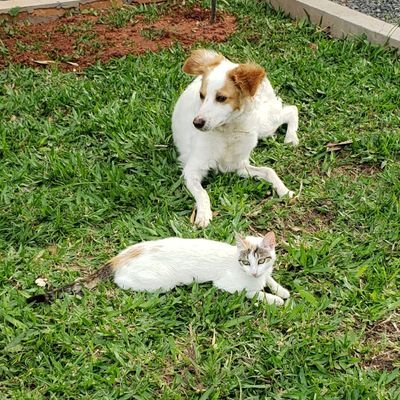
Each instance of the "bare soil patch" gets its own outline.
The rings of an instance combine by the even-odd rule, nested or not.
[[[288,225],[289,229],[294,232],[302,232],[315,233],[324,230],[329,230],[331,227],[336,215],[334,213],[331,204],[327,199],[324,205],[323,201],[320,205],[315,204],[312,208],[303,208],[295,211],[288,217],[288,221],[282,226]]]
[[[268,230],[263,229],[255,224],[253,224],[248,228],[254,233],[264,235],[267,231],[272,229],[276,232],[280,232],[281,236],[286,239],[289,232],[302,233],[314,233],[322,231],[330,230],[336,215],[331,202],[329,199],[321,199],[320,201],[316,201],[312,204],[305,205],[292,208],[290,213],[284,216],[279,214],[280,205],[273,205],[271,211],[274,216],[273,220],[268,225]],[[251,214],[245,216],[249,219],[255,221],[255,217],[262,213],[262,207],[258,207],[260,208],[253,210]],[[262,206],[264,202],[260,202]]]
[[[76,71],[84,69],[98,61],[106,62],[112,58],[124,56],[130,54],[140,54],[146,51],[155,51],[168,47],[177,41],[186,47],[198,41],[224,42],[235,30],[236,21],[234,16],[224,13],[219,13],[216,23],[210,24],[210,10],[200,8],[175,7],[166,11],[153,21],[149,21],[148,17],[139,14],[134,16],[122,26],[118,26],[118,16],[114,17],[109,14],[116,11],[106,11],[96,15],[83,14],[61,18],[55,21],[33,25],[9,25],[0,27],[0,69],[11,63],[40,67],[56,64],[63,70],[71,70]]]
[[[394,312],[385,320],[376,322],[372,326],[368,327],[365,333],[366,338],[366,342],[378,347],[380,347],[374,355],[364,363],[366,367],[382,370],[392,370],[399,366],[400,360],[400,313]],[[382,348],[382,343],[385,346]]]
[[[351,165],[342,165],[335,168],[331,171],[331,175],[335,176],[340,175],[348,175],[352,177],[358,177],[362,175],[367,176],[371,176],[376,174],[382,171],[379,165],[365,164],[353,164]]]

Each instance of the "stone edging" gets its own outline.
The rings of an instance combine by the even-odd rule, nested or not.
[[[4,1],[0,1],[0,19],[5,19],[15,21],[23,21],[27,20],[34,23],[38,23],[43,22],[61,17],[69,10],[75,10],[80,11],[87,8],[100,9],[123,6],[122,0],[8,0]],[[15,10],[15,15],[10,15],[12,14],[11,10]]]
[[[340,5],[328,0],[263,0],[270,3],[273,8],[282,10],[295,19],[308,19],[313,23],[327,29],[332,36],[340,38],[345,37],[357,36],[365,34],[370,42],[397,48],[400,54],[400,27],[394,25],[380,20],[344,6]]]

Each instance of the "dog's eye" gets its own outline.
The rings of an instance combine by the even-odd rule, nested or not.
[[[205,98],[204,94],[200,92],[200,99],[202,100],[206,99]]]
[[[217,96],[216,97],[216,101],[219,102],[223,103],[224,102],[228,99],[227,98],[226,96],[219,95]]]

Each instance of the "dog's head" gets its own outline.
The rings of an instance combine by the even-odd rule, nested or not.
[[[261,66],[254,64],[234,64],[221,55],[213,51],[202,49],[198,49],[193,51],[184,64],[183,69],[184,72],[191,75],[202,75],[202,82],[199,97],[202,103],[199,111],[193,121],[194,126],[198,129],[204,131],[208,131],[227,124],[240,114],[244,105],[248,99],[253,97],[257,91],[258,87],[265,77],[265,71]]]

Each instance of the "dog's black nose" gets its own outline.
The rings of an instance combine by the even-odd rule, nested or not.
[[[205,126],[205,122],[206,122],[204,119],[200,118],[195,118],[193,121],[194,126],[198,129],[200,129],[204,127]]]

